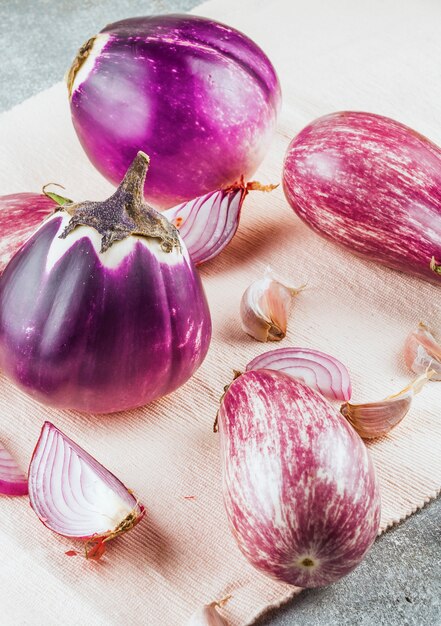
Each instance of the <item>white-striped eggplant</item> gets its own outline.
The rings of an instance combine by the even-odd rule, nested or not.
[[[283,172],[283,186],[287,200],[300,218],[321,235],[346,247],[356,254],[437,283],[441,281],[441,149],[430,141],[410,128],[394,120],[375,114],[345,111],[331,114],[313,121],[293,139],[286,153]]]
[[[143,190],[149,158],[140,151],[117,191],[105,202],[67,203],[47,218],[7,265],[0,280],[0,366],[3,372],[22,389],[46,405],[95,413],[107,413],[144,405],[174,390],[187,381],[205,358],[211,336],[210,314],[199,276],[176,229],[167,219],[144,203]]]
[[[218,416],[218,426],[221,443],[224,501],[231,530],[242,552],[252,565],[271,576],[287,583],[303,587],[315,587],[329,584],[347,574],[359,564],[377,535],[380,518],[380,501],[379,488],[373,464],[366,447],[358,435],[342,416],[319,394],[300,382],[281,372],[266,370],[257,370],[243,373],[229,386],[223,397]]]

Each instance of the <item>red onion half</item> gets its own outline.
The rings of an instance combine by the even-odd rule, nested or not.
[[[315,587],[329,584],[347,574],[359,564],[377,535],[380,519],[380,503],[379,486],[368,450],[358,435],[342,416],[318,393],[282,372],[259,370],[246,372],[235,379],[224,394],[218,416],[222,463],[224,503],[232,532],[241,550],[250,563],[263,572],[284,582],[303,587]]]
[[[28,494],[28,482],[25,475],[19,467],[16,461],[0,441],[0,494],[11,496],[20,496]]]
[[[293,347],[276,349],[266,352],[252,360],[246,367],[246,371],[265,369],[281,371],[290,376],[297,379],[317,391],[330,400],[346,401],[350,399],[352,391],[349,373],[346,367],[337,359],[325,353],[313,349]]]
[[[157,208],[164,209],[234,183],[242,177],[250,178],[264,157],[274,132],[281,99],[280,86],[273,66],[262,50],[245,35],[226,25],[200,17],[176,14],[131,18],[109,25],[82,46],[69,72],[68,83],[73,124],[83,147],[92,162],[105,177],[118,185],[138,150],[145,150],[152,158],[152,167],[145,193],[146,199]]]
[[[283,184],[286,197],[294,211],[311,227],[321,235],[343,245],[358,255],[374,260],[396,269],[439,283],[441,277],[441,149],[413,130],[391,119],[368,113],[346,111],[325,116],[312,122],[293,139],[286,153],[283,174]]]
[[[86,549],[88,557],[101,556],[104,551],[104,544],[111,539],[132,529],[144,517],[144,508],[122,482],[50,422],[45,422],[31,460],[29,471],[29,495],[32,508],[46,527],[55,532],[66,537],[88,541]]]

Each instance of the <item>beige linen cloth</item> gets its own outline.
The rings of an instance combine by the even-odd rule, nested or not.
[[[226,252],[200,269],[214,320],[213,341],[206,361],[190,382],[173,394],[145,408],[102,418],[48,409],[29,399],[5,380],[0,380],[0,436],[26,467],[44,419],[51,420],[124,481],[147,507],[147,517],[135,530],[111,543],[107,555],[99,564],[63,554],[76,545],[50,532],[39,522],[25,498],[3,498],[0,504],[0,604],[3,624],[118,624],[180,626],[200,604],[233,594],[224,612],[233,626],[249,624],[259,612],[292,596],[297,589],[272,581],[251,568],[239,552],[228,530],[221,498],[218,438],[211,430],[223,386],[231,380],[233,368],[238,369],[266,349],[241,332],[238,314],[241,295],[251,281],[261,276],[267,264],[295,285],[307,282],[309,287],[296,298],[287,337],[280,346],[311,346],[337,356],[348,366],[354,383],[353,401],[374,401],[398,390],[412,378],[401,358],[404,338],[421,320],[441,331],[440,288],[356,258],[313,234],[289,209],[280,187],[270,195],[254,191],[246,198],[240,230]],[[272,150],[256,177],[266,184],[279,182],[283,155],[290,139],[314,117],[339,109],[363,109],[395,117],[441,143],[440,105],[441,77],[439,70],[441,5],[428,1],[371,0],[367,2],[306,0],[221,2],[216,0],[197,8],[196,13],[217,18],[241,29],[262,45],[278,68],[284,92],[284,108]],[[72,130],[65,87],[60,83],[0,116],[0,194],[40,190],[44,183],[56,181],[65,185],[67,195],[75,199],[103,199],[112,189],[89,164]],[[430,383],[416,399],[408,416],[391,435],[369,446],[379,473],[383,497],[382,530],[405,518],[437,494],[441,485],[441,383]]]

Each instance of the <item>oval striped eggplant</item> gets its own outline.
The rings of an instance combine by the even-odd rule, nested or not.
[[[218,417],[223,474],[223,496],[229,523],[240,549],[252,565],[271,576],[287,583],[303,587],[315,587],[329,584],[347,574],[359,564],[377,535],[380,518],[380,503],[379,488],[372,461],[362,440],[346,421],[322,396],[305,385],[281,372],[265,370],[242,373],[229,387],[223,398]]]
[[[389,118],[363,112],[338,112],[315,120],[300,132],[292,141],[286,153],[283,172],[283,185],[286,197],[294,211],[311,227],[321,235],[346,247],[356,254],[437,283],[441,282],[441,195],[441,149],[413,130]]]
[[[117,191],[107,201],[66,204],[46,220],[9,262],[0,280],[0,366],[3,372],[22,389],[44,404],[94,413],[108,413],[143,405],[171,392],[187,381],[205,358],[211,337],[210,314],[199,276],[175,227],[163,216],[146,205],[142,194],[149,158],[140,151]]]

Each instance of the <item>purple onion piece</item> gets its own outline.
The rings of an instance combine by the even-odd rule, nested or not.
[[[179,205],[163,212],[169,221],[175,225],[186,244],[189,253],[194,263],[198,265],[210,260],[219,254],[228,244],[236,233],[239,223],[241,210],[247,191],[246,186],[239,184],[224,190],[214,191],[188,202]]]
[[[249,191],[271,191],[278,185],[262,185],[255,181],[244,183],[243,179],[227,188],[214,191],[164,211],[163,215],[178,228],[179,232],[185,243],[193,262],[197,265],[204,263],[216,257],[230,242],[238,229],[243,202]]]
[[[28,494],[28,483],[26,477],[18,465],[15,459],[5,447],[3,443],[0,442],[0,494],[11,496],[20,496]]]
[[[115,184],[119,183],[138,150],[146,150],[153,160],[145,197],[157,208],[164,209],[232,184],[242,176],[249,179],[265,156],[274,131],[281,100],[280,85],[273,66],[262,50],[246,36],[233,28],[208,19],[189,15],[162,15],[127,19],[108,26],[81,48],[69,72],[68,83],[73,124],[81,143],[91,161],[106,178]]]
[[[284,582],[302,587],[315,587],[330,584],[353,570],[361,561],[377,535],[380,519],[380,501],[379,486],[368,450],[352,427],[321,395],[282,372],[260,370],[243,373],[230,385],[223,397],[218,417],[223,477],[223,496],[230,527],[241,551],[252,565],[266,574]]]
[[[311,227],[321,235],[346,247],[356,254],[408,273],[439,283],[441,256],[441,149],[411,129],[391,119],[374,114],[357,112],[339,112],[317,119],[306,127],[292,140],[284,159],[283,184],[286,197],[294,211]]]
[[[281,371],[302,382],[317,391],[330,400],[346,401],[350,399],[352,391],[350,376],[348,370],[338,359],[317,350],[306,348],[291,347],[271,350],[256,357],[246,367],[246,371],[265,369]]]
[[[46,527],[55,532],[66,537],[91,541],[90,545],[102,547],[103,543],[133,528],[144,516],[144,508],[122,482],[67,436],[49,422],[45,422],[31,460],[29,471],[29,495],[32,508]],[[105,551],[101,548],[100,555]]]
[[[147,164],[138,156],[131,170],[131,186],[127,187],[129,172],[117,192],[104,203],[85,203],[66,205],[46,220],[13,258],[5,269],[0,284],[0,368],[15,384],[44,404],[94,413],[106,413],[123,410],[146,404],[169,393],[187,381],[205,358],[211,335],[210,315],[200,279],[176,230],[166,219],[143,203],[142,192]]]

